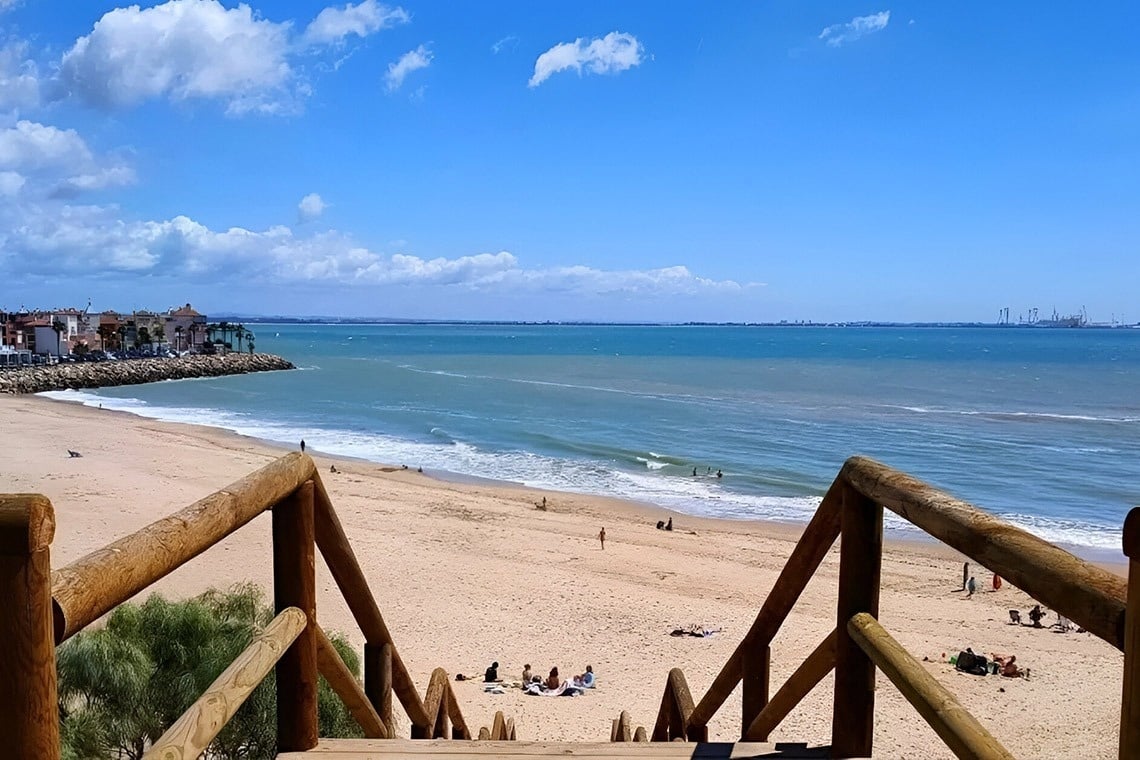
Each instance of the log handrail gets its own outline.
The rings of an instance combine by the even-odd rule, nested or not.
[[[59,644],[89,624],[206,550],[286,497],[315,475],[315,464],[306,454],[291,453],[274,461],[245,477],[181,510],[89,554],[53,572],[52,591],[55,621],[55,643]]]
[[[892,682],[953,752],[960,758],[977,758],[981,760],[1013,760],[1013,756],[966,710],[961,706],[953,695],[922,667],[869,613],[858,613],[851,618],[846,627],[850,636]]]
[[[770,593],[766,598],[753,624],[693,711],[690,726],[704,728],[742,679],[744,651],[749,648],[769,645],[817,569],[839,535],[841,498],[840,485],[832,484],[792,552]]]
[[[744,740],[766,742],[769,735],[807,694],[835,668],[837,633],[833,630],[804,661],[769,701],[744,732]]]
[[[618,718],[614,720],[611,732],[611,743],[622,742],[628,743],[633,741],[633,730],[630,717],[628,711],[622,710]]]
[[[693,702],[690,691],[683,673],[680,668],[673,668],[669,672],[661,704],[651,737],[653,742],[684,740],[696,740],[690,733],[690,723],[693,710]],[[703,741],[704,737],[698,739]]]
[[[365,737],[383,739],[392,738],[389,728],[374,708],[365,693],[363,688],[353,675],[321,627],[318,624],[315,628],[317,644],[317,659],[319,671],[339,697],[364,733]]]
[[[307,617],[303,611],[295,607],[288,607],[275,617],[213,682],[196,702],[174,722],[144,755],[144,760],[187,760],[201,755],[306,627]]]
[[[316,537],[317,545],[333,577],[368,644],[376,646],[391,644],[392,687],[415,728],[422,732],[430,732],[435,716],[429,715],[417,691],[413,680],[398,652],[342,526],[319,476],[316,480]]]
[[[1120,650],[1124,650],[1124,623],[1128,584],[1125,579],[1093,565],[1050,543],[904,473],[871,459],[859,456],[848,458],[839,475],[868,498],[889,509],[934,537],[975,560],[1052,609],[1059,610],[1067,617]]]

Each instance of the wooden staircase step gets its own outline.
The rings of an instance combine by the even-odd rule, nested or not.
[[[731,743],[696,743],[674,742],[647,743],[487,741],[328,739],[309,752],[280,753],[277,760],[387,760],[391,758],[406,757],[422,760],[475,760],[494,757],[504,757],[520,760],[527,758],[576,757],[598,760],[633,758],[689,758],[707,760],[742,760],[746,758],[783,758],[787,759],[826,758],[829,754],[828,748],[794,743],[741,742]]]

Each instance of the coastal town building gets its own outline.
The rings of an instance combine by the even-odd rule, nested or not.
[[[18,364],[33,355],[62,357],[72,353],[85,353],[89,351],[122,351],[147,347],[146,350],[201,351],[210,338],[210,327],[206,316],[187,303],[161,312],[144,310],[128,312],[105,311],[96,313],[72,308],[10,312],[0,310],[0,349],[5,355],[0,361],[0,367]]]

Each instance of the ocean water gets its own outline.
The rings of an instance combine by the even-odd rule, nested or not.
[[[1092,556],[1119,553],[1121,525],[1129,507],[1140,504],[1140,330],[1110,330],[483,325],[254,325],[258,349],[289,357],[301,371],[47,394],[167,420],[212,425],[293,446],[302,438],[317,451],[531,486],[628,498],[703,516],[806,521],[848,455],[864,453],[915,475],[1043,536]],[[907,530],[902,521],[888,521],[889,528]]]

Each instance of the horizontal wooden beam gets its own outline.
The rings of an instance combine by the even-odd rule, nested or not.
[[[845,462],[840,474],[865,496],[892,511],[1010,582],[1050,608],[1059,612],[1119,649],[1123,650],[1127,580],[1093,565],[1050,543],[904,473],[866,457],[852,457]]]
[[[377,646],[392,644],[392,687],[415,728],[427,732],[432,729],[435,716],[429,716],[410,674],[401,658],[342,526],[319,476],[314,476],[316,505],[315,524],[317,545],[341,593],[368,643]]]
[[[306,614],[294,606],[282,611],[218,677],[205,692],[152,746],[144,756],[144,760],[188,760],[200,756],[260,683],[306,626],[307,620]]]
[[[813,688],[834,669],[836,662],[836,647],[837,633],[833,630],[804,661],[769,701],[746,730],[744,740],[749,741],[767,741],[770,734]]]
[[[690,726],[706,726],[743,678],[743,654],[748,649],[768,646],[840,533],[841,484],[838,477],[826,494],[793,550],[772,589],[766,598],[753,624],[693,711]]]
[[[315,474],[315,466],[307,455],[291,452],[247,476],[177,512],[89,554],[52,574],[56,643],[62,642],[92,622],[212,546],[289,495]]]
[[[952,752],[959,758],[976,758],[980,760],[1013,760],[1013,756],[966,710],[959,704],[955,697],[932,676],[868,613],[858,613],[846,624],[849,635],[896,687],[934,730]]]
[[[391,738],[389,730],[367,697],[361,685],[353,675],[323,630],[318,625],[315,629],[316,634],[318,670],[342,701],[367,738]]]

